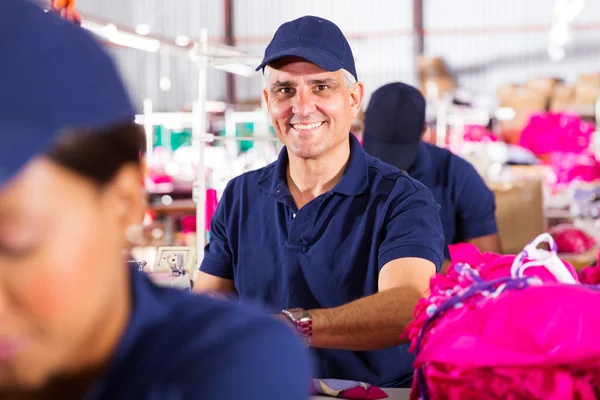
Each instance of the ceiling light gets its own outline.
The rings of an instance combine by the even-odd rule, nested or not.
[[[171,87],[171,81],[169,77],[162,77],[159,81],[159,86],[161,89],[162,90],[166,92],[170,91]]]
[[[150,26],[146,24],[138,24],[135,28],[135,32],[140,35],[145,36],[149,34],[150,34],[151,30]]]
[[[255,73],[254,68],[246,65],[238,64],[225,64],[223,65],[219,65],[214,67],[233,74],[249,77],[253,75]]]
[[[190,38],[187,36],[183,35],[180,35],[175,38],[175,44],[179,46],[184,47],[188,46],[190,43]]]

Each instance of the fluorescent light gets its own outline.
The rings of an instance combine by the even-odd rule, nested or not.
[[[133,48],[149,52],[157,52],[160,48],[161,44],[159,40],[150,38],[141,37],[135,34],[119,31],[116,25],[110,23],[104,25],[87,21],[82,21],[82,27],[98,36],[118,45],[126,47]]]
[[[104,35],[108,37],[108,36],[116,34],[118,31],[118,29],[116,25],[111,23],[104,25],[103,31]]]
[[[169,77],[161,77],[159,81],[159,86],[161,89],[161,90],[166,92],[170,91],[171,87],[171,81]]]
[[[188,46],[190,43],[190,38],[187,36],[183,35],[180,35],[175,38],[175,44],[179,46],[184,47]]]
[[[104,36],[104,31],[105,25],[100,24],[83,20],[81,26],[85,29],[99,36],[105,37]]]
[[[135,28],[135,32],[139,35],[145,36],[151,33],[151,28],[149,25],[145,24],[138,24]]]
[[[254,68],[248,65],[233,63],[228,63],[230,64],[214,65],[215,68],[231,73],[248,77],[252,76],[255,73]]]
[[[144,51],[151,52],[157,52],[160,48],[161,44],[159,40],[155,39],[146,38],[140,37],[136,35],[116,30],[118,31],[110,32],[106,36],[107,39],[115,44]]]

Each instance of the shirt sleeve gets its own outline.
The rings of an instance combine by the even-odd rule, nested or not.
[[[225,189],[221,199],[212,217],[210,227],[211,225],[210,239],[204,250],[204,256],[200,268],[201,271],[211,275],[226,279],[233,279],[233,257],[230,239],[227,231],[228,213],[232,212],[232,205],[233,189],[230,182]]]
[[[292,331],[282,323],[268,317],[246,327],[245,331],[232,337],[227,337],[224,346],[220,346],[208,355],[197,361],[197,367],[190,376],[184,400],[201,399],[235,400],[246,399],[277,400],[283,399],[292,400],[306,400],[309,396],[311,380],[310,375],[311,371],[308,354]]]
[[[459,171],[457,183],[455,205],[456,203],[456,217],[457,241],[462,242],[479,237],[497,233],[495,197],[492,191],[488,187],[472,165],[465,160],[459,158],[456,160],[460,165],[457,171]]]
[[[378,264],[379,270],[387,263],[395,259],[410,257],[414,257],[426,259],[434,263],[436,270],[440,270],[443,260],[444,237],[439,212],[439,206],[434,200],[430,190],[416,180],[406,177],[400,177],[388,201],[389,205],[385,224],[384,239],[380,247]]]

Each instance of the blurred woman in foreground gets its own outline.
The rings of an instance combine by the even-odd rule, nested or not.
[[[307,359],[299,342],[285,325],[253,309],[154,286],[144,274],[126,267],[124,256],[130,234],[135,231],[144,210],[140,158],[144,137],[132,121],[135,114],[113,63],[96,42],[81,29],[23,0],[0,0],[0,88],[0,260],[0,399],[282,399],[306,399],[309,382]]]

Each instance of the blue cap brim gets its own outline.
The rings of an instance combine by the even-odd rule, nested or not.
[[[371,155],[390,165],[402,170],[407,170],[412,166],[419,152],[419,141],[412,143],[402,144],[386,142],[375,138],[369,135],[365,132],[363,135],[363,147],[366,152]]]
[[[306,60],[314,64],[327,71],[336,71],[345,68],[345,66],[326,52],[320,49],[316,48],[297,47],[287,49],[278,53],[274,54],[269,57],[264,59],[260,65],[256,69],[256,71],[262,70],[266,66],[271,63],[285,57],[298,57]]]
[[[0,190],[15,177],[22,169],[27,164],[35,157],[48,151],[54,140],[55,136],[39,130],[45,129],[27,121],[0,121],[0,137],[10,137],[10,145],[6,145],[0,146],[0,160],[2,160],[0,167]]]

